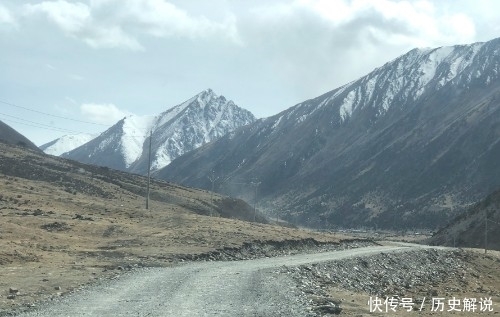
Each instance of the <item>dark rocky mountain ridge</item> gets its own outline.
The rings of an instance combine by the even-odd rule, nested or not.
[[[226,181],[217,187],[220,191],[253,201],[254,190],[250,183],[259,180],[258,197],[259,207],[271,214],[279,213],[289,220],[316,227],[374,226],[391,227],[437,227],[500,186],[500,166],[497,162],[500,155],[500,38],[488,42],[431,49],[416,49],[386,64],[360,79],[313,99],[301,103],[272,117],[261,119],[181,157],[156,173],[156,177],[207,189],[212,185],[207,177],[212,171]]]

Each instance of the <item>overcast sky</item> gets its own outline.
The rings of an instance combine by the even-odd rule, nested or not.
[[[69,132],[50,130],[57,129],[98,133],[128,114],[148,115],[159,113],[180,103],[205,89],[210,88],[260,117],[270,116],[307,99],[315,97],[360,77],[415,47],[431,47],[487,41],[500,36],[500,0],[438,0],[434,1],[358,0],[299,0],[295,1],[197,0],[77,0],[37,1],[1,0],[0,5],[0,119],[40,145]],[[96,125],[71,121],[55,116],[103,124]],[[27,108],[55,115],[50,116],[20,108]]]

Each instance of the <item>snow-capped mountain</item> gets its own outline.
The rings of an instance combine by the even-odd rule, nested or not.
[[[152,131],[152,163],[151,167],[153,171],[168,165],[172,160],[183,154],[252,122],[256,119],[250,112],[239,107],[223,96],[216,95],[212,90],[208,89],[198,94],[185,102],[166,111],[157,116],[127,116],[96,138],[85,144],[63,155],[63,157],[74,159],[82,162],[106,166],[117,169],[139,173],[147,172],[149,149],[149,138]]]
[[[290,220],[316,226],[342,226],[375,225],[388,227],[417,226],[423,227],[436,226],[448,220],[451,214],[476,201],[500,186],[500,57],[500,38],[488,42],[431,49],[415,49],[388,63],[361,78],[316,98],[305,101],[274,116],[259,120],[204,147],[189,153],[158,172],[155,176],[188,185],[210,189],[211,185],[208,179],[198,175],[207,175],[212,171],[224,176],[227,186],[221,185],[220,190],[249,200],[253,200],[254,190],[249,184],[255,179],[259,180],[259,205],[272,213],[279,211]]]
[[[80,146],[84,144],[98,136],[94,134],[80,133],[79,134],[65,135],[57,139],[40,146],[39,148],[47,154],[57,156],[59,156]]]

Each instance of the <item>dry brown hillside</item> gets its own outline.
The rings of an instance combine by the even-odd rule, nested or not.
[[[164,182],[152,181],[150,210],[146,210],[144,197],[147,179],[141,176],[129,174],[95,166],[91,166],[0,143],[0,310],[19,306],[30,305],[38,299],[70,291],[81,285],[103,277],[116,275],[131,267],[144,266],[163,266],[183,259],[183,255],[204,253],[225,247],[238,247],[245,243],[254,241],[314,238],[320,241],[338,241],[340,237],[258,223],[252,223],[218,216],[248,219],[253,219],[253,209],[244,202],[204,191]],[[215,217],[205,216],[212,213]]]

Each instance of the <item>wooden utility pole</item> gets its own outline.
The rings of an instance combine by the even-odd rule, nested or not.
[[[148,173],[147,188],[146,207],[147,211],[149,209],[149,205],[150,187],[150,179],[151,161],[151,157],[152,139],[152,130],[150,131],[149,146],[148,167]]]
[[[212,174],[209,176],[208,177],[211,182],[211,191],[210,200],[213,206],[213,201],[214,185],[215,183],[218,179],[218,177],[215,177],[215,171],[212,171]],[[210,216],[212,216],[212,207],[210,210]]]
[[[487,239],[488,223],[488,217],[487,210],[485,210],[485,255],[487,252]]]
[[[250,183],[254,186],[254,217],[253,221],[255,222],[256,220],[256,210],[257,194],[257,189],[261,182],[254,182]]]

